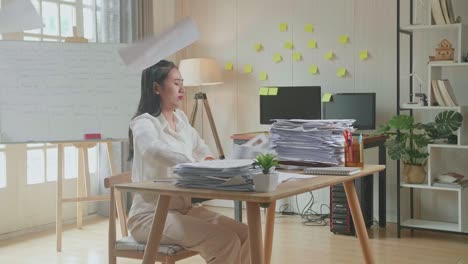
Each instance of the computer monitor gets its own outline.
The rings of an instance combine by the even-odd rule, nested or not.
[[[260,124],[272,124],[274,119],[321,119],[321,90],[320,86],[291,86],[289,87],[278,87],[278,92],[276,96],[260,96]]]
[[[323,119],[354,119],[357,121],[352,125],[359,130],[370,130],[375,129],[376,107],[375,93],[339,93],[333,95],[331,102],[323,102]]]

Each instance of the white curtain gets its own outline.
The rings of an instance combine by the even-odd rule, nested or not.
[[[120,36],[121,42],[130,43],[144,38],[145,37],[153,35],[153,0],[120,0]],[[118,0],[111,0],[116,1]]]

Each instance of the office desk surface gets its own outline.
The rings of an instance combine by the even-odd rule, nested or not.
[[[292,180],[279,184],[275,191],[266,193],[252,192],[240,192],[216,190],[186,188],[176,187],[173,183],[161,182],[147,182],[123,184],[116,185],[117,189],[121,190],[141,192],[156,192],[161,195],[176,196],[191,196],[199,198],[237,200],[262,203],[269,203],[280,199],[289,197],[298,194],[318,189],[356,179],[385,169],[385,165],[368,165],[366,164],[361,172],[350,176],[325,176],[313,177],[309,179]],[[288,173],[303,173],[301,170],[293,171],[289,170]]]

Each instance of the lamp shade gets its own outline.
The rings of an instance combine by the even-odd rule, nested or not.
[[[187,59],[181,60],[179,66],[179,70],[184,80],[184,86],[201,86],[221,84],[223,83],[222,79],[222,75],[219,67],[215,60],[207,58],[193,58],[191,59]]]

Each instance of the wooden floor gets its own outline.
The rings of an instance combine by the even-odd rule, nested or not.
[[[55,230],[46,231],[18,238],[0,241],[0,263],[7,264],[48,264],[61,263],[65,264],[86,263],[107,263],[107,218],[96,216],[86,222],[82,230],[78,230],[71,226],[65,228],[63,239],[63,253],[55,253]],[[306,226],[301,224],[299,216],[277,216],[273,249],[272,263],[280,264],[289,263],[364,263],[357,238],[349,236],[335,235],[330,232],[328,227]],[[396,238],[396,230],[395,225],[391,224],[385,229],[380,229],[376,227],[369,228],[370,242],[378,263],[427,263],[468,264],[468,236],[456,235],[424,231],[414,231],[413,235],[405,229],[401,239]],[[197,256],[177,263],[184,264],[198,264],[205,263],[201,257]],[[233,209],[219,208],[212,208],[212,209],[230,216]],[[139,261],[120,258],[117,263],[142,263]]]

